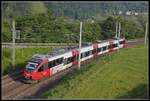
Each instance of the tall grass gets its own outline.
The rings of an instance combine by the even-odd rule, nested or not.
[[[132,99],[143,98],[147,98],[147,94],[148,88],[147,89],[148,81],[148,49],[146,45],[140,45],[133,48],[125,49],[121,50],[110,56],[107,56],[99,59],[89,66],[84,70],[82,70],[67,78],[61,82],[56,86],[42,95],[41,98],[51,99],[59,98],[68,99],[72,98],[76,99],[81,98],[91,99],[89,98],[96,99]]]

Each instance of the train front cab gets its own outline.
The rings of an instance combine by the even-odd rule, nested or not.
[[[37,81],[45,76],[50,76],[51,74],[51,69],[48,65],[48,60],[46,60],[41,63],[36,65],[36,67],[34,67],[34,68],[32,71],[29,69],[30,67],[29,68],[30,64],[34,64],[30,62],[29,62],[26,67],[23,74],[25,78],[25,80],[24,81],[28,83],[32,83],[33,81]]]

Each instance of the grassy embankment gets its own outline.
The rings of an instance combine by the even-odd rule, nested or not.
[[[66,78],[62,81],[56,86],[42,95],[41,98],[49,99],[56,98],[76,98],[74,99],[83,98],[110,99],[130,99],[147,98],[147,94],[148,88],[147,89],[148,83],[148,47],[145,45],[140,45],[133,48],[130,48],[121,50],[110,56],[106,56],[99,59],[86,68],[75,73],[71,76],[67,78]]]

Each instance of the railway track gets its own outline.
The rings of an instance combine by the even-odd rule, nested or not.
[[[77,72],[77,68],[75,65],[74,67],[68,68],[68,69],[61,72],[56,75],[53,76],[49,79],[45,79],[44,81],[34,84],[26,84],[21,81],[22,77],[21,72],[15,73],[11,75],[8,75],[2,78],[2,99],[20,99],[25,98],[23,99],[31,98],[35,98],[41,94],[41,92],[43,92],[47,90],[48,87],[49,89],[56,85],[59,81],[75,72],[76,70]],[[134,46],[137,46],[135,45],[140,44],[144,42],[144,40],[139,40],[141,41],[130,42],[132,41],[127,42],[128,44],[127,48]],[[85,67],[86,62],[85,64],[82,64],[81,68]],[[90,62],[94,61],[92,60],[94,59],[90,60]]]
[[[14,73],[9,75],[4,76],[2,79],[3,83],[2,81],[2,86],[6,84],[7,84],[13,80],[19,79],[18,78],[22,75],[19,75],[23,72],[22,71],[18,71]],[[10,77],[11,77],[11,78],[10,79]]]
[[[3,99],[12,99],[25,98],[33,94],[34,93],[44,85],[47,85],[48,81],[50,84],[52,88],[52,85],[54,85],[54,83],[58,82],[62,78],[67,75],[69,75],[67,74],[72,72],[70,71],[74,71],[77,69],[73,68],[68,68],[68,69],[61,72],[56,75],[53,76],[49,79],[45,79],[44,81],[34,84],[27,84],[19,82],[17,82],[17,88],[13,86],[14,87],[10,87],[14,89],[10,89],[6,91],[8,92],[3,92],[2,95],[3,95]],[[19,83],[19,87],[18,85]]]
[[[23,92],[22,92],[18,94],[16,94],[18,95],[12,98],[29,98],[30,95],[30,98],[34,98],[34,93],[38,92],[42,87],[43,91],[45,87],[45,92],[49,84],[49,88],[53,88],[52,87],[56,85],[54,84],[56,84],[60,81],[58,80],[63,80],[61,79],[65,77],[66,76],[70,76],[68,75],[76,71],[76,69],[74,68],[70,68],[66,70],[57,74],[57,75],[52,76],[50,79],[46,79],[43,81],[39,83],[34,85],[34,86],[29,88]],[[42,93],[42,91],[39,92]],[[23,95],[26,94],[25,96]],[[32,91],[34,92],[31,92]]]

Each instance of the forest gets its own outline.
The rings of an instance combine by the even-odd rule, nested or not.
[[[83,42],[93,42],[97,40],[102,40],[112,38],[115,36],[116,26],[116,22],[121,22],[121,35],[128,39],[132,39],[142,37],[144,36],[145,24],[147,20],[148,16],[148,2],[134,2],[132,3],[123,1],[118,3],[98,2],[71,2],[64,1],[60,2],[50,2],[46,1],[30,2],[21,2],[3,2],[2,5],[2,42],[12,42],[12,21],[15,20],[16,24],[16,30],[20,30],[19,39],[16,39],[16,42],[41,42],[46,43],[44,42],[65,43],[74,43],[78,42],[80,22],[81,20],[83,23]],[[140,14],[137,16],[133,15],[127,16],[125,14],[126,11],[132,11]],[[124,13],[121,15],[117,14],[120,10]],[[16,36],[17,37],[18,33]]]

